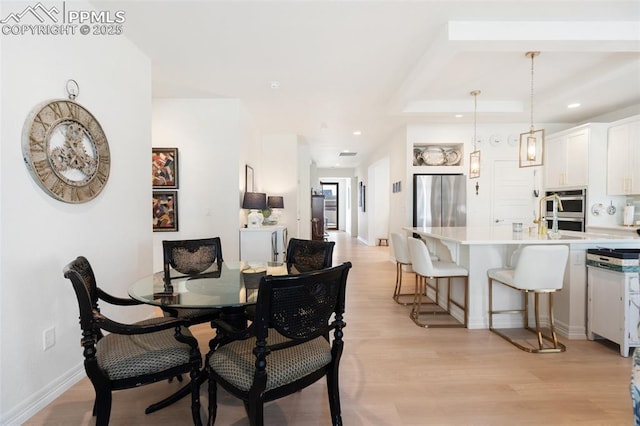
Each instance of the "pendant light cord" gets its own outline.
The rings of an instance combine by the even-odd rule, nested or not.
[[[474,151],[478,150],[477,149],[476,145],[477,141],[477,96],[478,95],[474,94]]]
[[[530,100],[531,104],[530,109],[530,123],[531,121],[530,131],[533,135],[534,129],[534,59],[540,52],[529,52],[527,53],[531,58],[531,71],[530,94]]]
[[[474,96],[474,138],[473,143],[474,151],[478,150],[477,149],[477,96],[481,93],[478,89],[473,91],[469,93]]]

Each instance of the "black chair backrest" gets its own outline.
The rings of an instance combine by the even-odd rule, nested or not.
[[[259,288],[256,306],[255,331],[258,342],[267,338],[268,328],[273,328],[285,337],[301,343],[322,335],[328,337],[330,329],[342,328],[344,324],[342,320],[345,307],[345,292],[348,272],[352,265],[349,261],[339,266],[318,271],[295,275],[275,276],[267,276],[263,278]],[[330,318],[335,314],[332,322]]]
[[[300,272],[314,271],[332,267],[332,258],[335,242],[322,241],[291,238],[287,246],[286,259],[287,266],[291,270],[292,266]]]
[[[163,247],[164,269],[165,277],[169,277],[171,267],[180,273],[187,275],[193,275],[198,274],[206,270],[215,263],[219,263],[223,261],[221,245],[221,241],[218,236],[213,238],[182,240],[163,240]]]
[[[74,289],[78,302],[80,314],[80,324],[85,336],[89,332],[96,333],[101,336],[99,329],[93,325],[93,310],[99,311],[97,285],[93,271],[87,259],[83,256],[79,256],[63,268],[64,277],[70,280]]]

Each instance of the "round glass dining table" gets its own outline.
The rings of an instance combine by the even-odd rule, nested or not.
[[[237,329],[244,329],[248,323],[244,314],[246,306],[256,303],[260,279],[266,275],[286,275],[288,271],[286,264],[267,262],[240,262],[216,262],[201,273],[186,275],[172,269],[166,276],[164,271],[144,277],[133,284],[129,290],[130,297],[143,303],[164,308],[217,308],[221,310],[220,318]],[[147,407],[146,413],[151,413],[169,405],[189,394],[191,388],[187,385],[168,397]],[[207,379],[203,369],[197,382],[201,384]]]
[[[164,272],[158,272],[142,278],[133,284],[129,290],[130,297],[146,304],[162,307],[177,308],[226,308],[241,307],[256,303],[257,289],[261,278],[266,275],[284,275],[288,274],[286,264],[267,262],[248,262],[240,261],[215,263],[210,267],[198,274],[184,275],[172,269],[167,278]]]

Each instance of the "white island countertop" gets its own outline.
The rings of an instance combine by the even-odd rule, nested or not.
[[[490,227],[406,227],[405,230],[422,236],[435,238],[444,241],[449,241],[465,245],[508,244],[601,244],[628,243],[640,245],[640,236],[626,235],[618,235],[602,233],[588,233],[569,231],[560,231],[560,239],[552,239],[545,235],[539,236],[534,228],[532,233],[526,228],[521,232],[513,232],[511,225]]]

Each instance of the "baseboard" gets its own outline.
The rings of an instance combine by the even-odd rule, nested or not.
[[[586,332],[586,328],[583,326],[578,327],[578,326],[571,327],[567,324],[556,319],[554,322],[555,324],[556,332],[561,336],[566,338],[570,340],[587,340]]]
[[[0,424],[8,426],[19,426],[28,420],[86,376],[82,362],[75,367],[48,384],[37,392],[33,394],[26,400],[13,409],[9,411],[5,417],[0,420]]]

